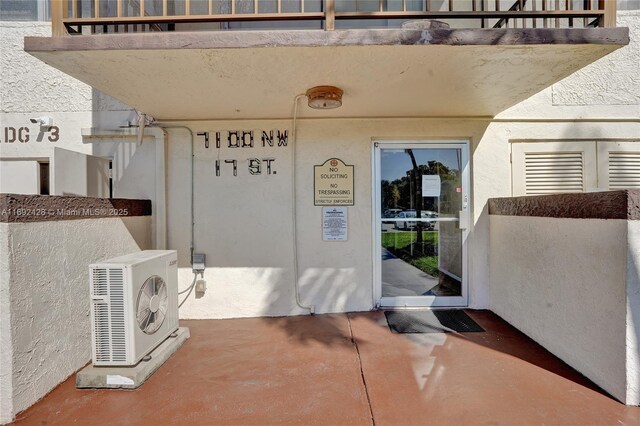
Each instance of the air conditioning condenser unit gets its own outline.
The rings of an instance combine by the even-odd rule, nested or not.
[[[92,357],[94,366],[133,366],[178,329],[178,300],[177,255],[176,251],[164,250],[146,250],[90,265],[91,328],[92,332]]]

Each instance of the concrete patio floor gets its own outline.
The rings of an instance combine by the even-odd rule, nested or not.
[[[180,350],[140,388],[134,391],[112,390],[77,390],[72,376],[38,403],[18,416],[17,424],[195,424],[240,425],[285,424],[350,425],[423,425],[504,424],[597,425],[640,424],[640,407],[626,407],[605,394],[589,381],[489,311],[466,311],[488,332],[456,334],[394,334],[389,331],[383,312],[279,318],[181,321],[181,325],[190,327],[191,337]]]

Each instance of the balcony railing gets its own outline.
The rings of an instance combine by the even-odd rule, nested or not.
[[[263,28],[276,29],[315,28],[322,29],[378,27],[387,28],[399,27],[403,21],[415,19],[432,19],[444,21],[457,28],[563,28],[586,27],[615,27],[616,0],[254,0],[51,0],[53,36],[83,34],[144,32],[149,31],[175,31],[201,29],[210,30]],[[273,24],[282,21],[295,22],[287,24]]]

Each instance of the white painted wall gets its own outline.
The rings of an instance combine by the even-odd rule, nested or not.
[[[638,389],[638,326],[631,321],[639,316],[637,260],[640,256],[639,246],[640,224],[626,220],[568,219],[491,215],[490,220],[490,309],[543,346],[622,402],[632,405],[640,405]]]
[[[70,195],[109,198],[109,160],[99,157],[56,147],[53,151],[53,160],[51,166],[51,172],[52,176],[51,185],[51,195]]]
[[[294,305],[291,216],[291,147],[263,147],[245,148],[215,148],[215,140],[206,150],[202,137],[197,137],[195,148],[195,251],[206,253],[208,290],[203,298],[189,300],[180,311],[183,318],[210,318],[287,315],[305,313]],[[468,138],[475,148],[488,123],[480,121],[400,119],[396,120],[301,120],[298,124],[297,159],[297,210],[299,275],[302,301],[314,304],[318,313],[368,310],[373,307],[373,257],[371,159],[374,138],[406,138],[417,139]],[[168,247],[179,251],[181,288],[191,283],[189,255],[190,231],[190,152],[189,141],[183,132],[172,130],[168,139]],[[313,167],[333,157],[338,157],[355,168],[355,206],[349,208],[349,242],[322,242],[321,223],[321,208],[313,205]],[[290,129],[290,121],[264,121],[204,122],[192,127],[195,132],[229,130]],[[272,175],[249,175],[247,159],[254,158],[274,158]],[[230,166],[223,161],[238,159],[238,176],[232,175]],[[222,162],[221,176],[215,176],[215,162],[219,157]],[[483,249],[471,250],[475,253],[484,253]]]
[[[626,315],[627,328],[626,337],[626,351],[627,379],[626,393],[627,399],[631,404],[640,405],[640,221],[628,221],[627,232],[628,250],[627,254],[626,287],[627,304]]]
[[[153,248],[162,249],[166,248],[165,187],[166,172],[164,160],[166,139],[163,130],[156,128],[146,128],[146,134],[142,143],[138,143],[135,136],[124,136],[114,137],[102,133],[104,129],[94,129],[95,133],[85,136],[85,140],[94,146],[94,151],[96,155],[112,159],[113,197],[118,198],[145,199],[151,200],[153,216]],[[110,133],[108,127],[106,133]]]
[[[62,148],[54,147],[49,149],[50,156],[42,159],[49,162],[50,183],[50,195],[68,195],[98,197],[109,197],[109,160],[104,158]],[[40,188],[40,173],[38,160],[27,157],[15,157],[8,159],[0,160],[0,193],[39,194]]]
[[[347,120],[304,120],[299,121],[298,134],[297,198],[300,275],[303,300],[315,304],[318,312],[370,309],[373,305],[371,290],[374,279],[372,269],[372,230],[371,154],[373,138],[429,140],[446,138],[467,139],[471,141],[473,227],[469,239],[470,307],[485,308],[489,305],[488,280],[489,223],[486,207],[488,198],[511,195],[510,139],[528,138],[559,139],[569,137],[600,137],[628,139],[640,134],[640,123],[545,122],[491,123],[479,120],[409,119]],[[240,159],[238,177],[229,176],[230,165],[222,164],[222,176],[215,177],[215,160],[219,157],[213,140],[206,150],[202,137],[196,137],[195,172],[196,250],[207,254],[209,290],[203,298],[186,302],[181,313],[186,318],[205,318],[293,314],[302,312],[294,307],[292,270],[290,168],[290,148],[220,148],[220,159]],[[313,206],[313,166],[335,156],[355,166],[355,206],[349,208],[349,242],[340,244],[321,241],[320,208]],[[168,153],[168,248],[178,250],[181,268],[180,279],[183,287],[190,283],[189,252],[189,187],[189,141],[184,132],[170,130]],[[290,129],[290,121],[247,121],[219,122],[211,121],[191,125],[195,132],[231,129]],[[272,157],[277,175],[250,176],[246,171],[248,157]]]
[[[26,223],[0,223],[0,318],[0,356],[1,366],[0,423],[9,422],[19,412],[29,407],[57,385],[88,362],[91,356],[89,305],[89,264],[117,256],[150,248],[151,217],[140,217],[88,219]]]
[[[28,159],[22,160],[0,160],[0,193],[36,194],[39,194],[39,165],[36,160]]]

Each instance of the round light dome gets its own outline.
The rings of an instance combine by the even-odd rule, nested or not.
[[[317,86],[310,89],[306,92],[309,107],[316,109],[332,109],[340,107],[342,104],[342,99],[343,91],[337,87],[331,86]]]

